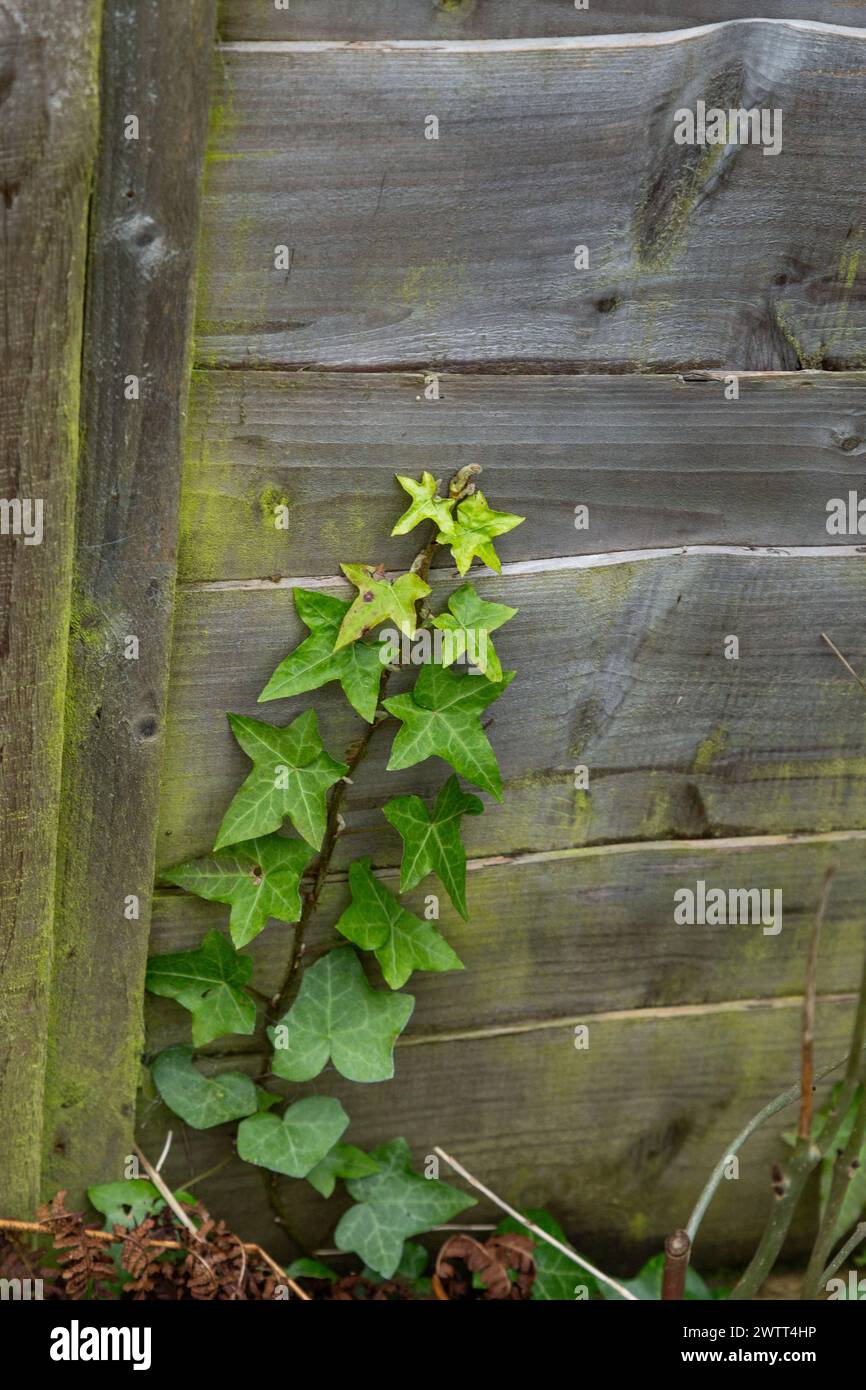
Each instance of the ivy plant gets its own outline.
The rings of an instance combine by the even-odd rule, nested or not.
[[[460,971],[464,965],[436,924],[411,913],[382,881],[368,855],[348,867],[348,902],[335,926],[342,941],[307,965],[303,946],[344,825],[342,806],[373,736],[380,728],[393,731],[388,770],[398,770],[438,758],[449,770],[430,806],[417,795],[394,796],[381,811],[399,841],[400,893],[409,892],[435,873],[462,919],[468,916],[462,820],[485,810],[477,791],[502,800],[502,776],[484,726],[485,711],[507,691],[515,672],[504,671],[490,637],[514,617],[516,609],[482,598],[472,582],[464,582],[441,603],[434,601],[430,567],[439,547],[447,547],[462,578],[475,560],[500,573],[495,541],[524,518],[492,509],[474,483],[475,465],[456,473],[444,494],[432,474],[396,479],[411,501],[393,527],[395,537],[426,525],[427,537],[407,573],[389,574],[382,563],[351,560],[340,567],[355,593],[348,599],[311,589],[294,590],[295,607],[308,635],[281,661],[259,695],[259,702],[293,699],[336,681],[364,727],[340,759],[325,746],[313,708],[275,725],[230,712],[230,730],[252,767],[227,807],[211,850],[164,872],[164,882],[229,907],[228,934],[211,929],[197,949],[150,958],[147,989],[176,1001],[191,1014],[191,1042],[171,1046],[151,1060],[151,1076],[163,1102],[193,1129],[237,1122],[237,1152],[243,1160],[281,1176],[305,1180],[325,1198],[342,1182],[353,1203],[336,1224],[335,1243],[362,1259],[366,1272],[387,1279],[424,1254],[411,1239],[472,1206],[474,1200],[432,1175],[415,1173],[407,1141],[396,1137],[368,1153],[344,1139],[350,1118],[335,1096],[277,1094],[234,1069],[208,1074],[194,1051],[228,1034],[251,1034],[261,1020],[262,998],[249,986],[254,961],[243,949],[272,922],[294,925],[282,986],[269,1004],[263,1021],[273,1049],[268,1075],[294,1086],[311,1081],[328,1067],[351,1083],[378,1084],[393,1077],[395,1045],[413,1013],[415,998],[403,989],[418,973]],[[391,680],[399,674],[406,688],[391,694]]]

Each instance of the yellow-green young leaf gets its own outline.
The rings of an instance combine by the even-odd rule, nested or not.
[[[347,1182],[347,1190],[356,1203],[341,1217],[335,1232],[335,1243],[340,1250],[355,1252],[372,1269],[385,1278],[391,1278],[399,1265],[405,1240],[452,1220],[459,1212],[475,1204],[475,1199],[437,1179],[423,1177],[412,1171],[410,1151],[405,1139],[397,1138],[373,1150],[371,1156],[380,1166],[381,1171],[373,1176]]]
[[[402,475],[395,475],[399,484],[409,495],[412,499],[411,505],[400,517],[391,532],[391,536],[404,535],[425,520],[435,521],[441,532],[450,534],[453,530],[453,521],[450,514],[455,504],[455,499],[436,497],[439,483],[430,472],[425,471],[420,482]]]
[[[238,1154],[245,1161],[291,1177],[300,1178],[307,1176],[321,1161],[343,1134],[350,1121],[340,1102],[332,1098],[315,1096],[300,1100],[288,1107],[281,1117],[270,1114],[258,1114],[242,1121],[238,1128],[237,1143]]]
[[[437,535],[438,542],[449,545],[460,574],[466,574],[475,556],[497,573],[501,573],[501,564],[493,544],[497,537],[508,532],[524,521],[524,517],[493,510],[489,507],[482,492],[478,491],[458,505],[454,526],[451,532],[443,530]]]
[[[449,639],[443,643],[442,665],[447,667],[466,656],[490,681],[497,682],[502,679],[502,667],[489,635],[515,616],[518,610],[511,607],[482,600],[472,584],[467,583],[452,594],[448,601],[449,612],[441,614],[433,619],[433,626],[449,634]]]
[[[400,888],[401,892],[409,891],[431,872],[437,873],[458,912],[466,919],[466,855],[460,835],[460,821],[464,814],[482,814],[483,805],[479,798],[461,790],[456,776],[452,775],[441,788],[431,815],[422,799],[412,794],[394,798],[383,807],[383,813],[402,837],[403,845]]]
[[[316,591],[295,588],[294,596],[297,612],[311,634],[281,662],[258,698],[259,702],[290,697],[318,688],[332,681],[339,681],[346,696],[357,712],[370,724],[374,719],[383,667],[379,643],[357,642],[334,651],[341,625],[351,606],[350,602]]]
[[[491,682],[432,664],[423,667],[411,692],[384,701],[385,708],[404,724],[395,738],[387,768],[397,770],[412,766],[431,756],[439,756],[460,774],[498,799],[502,799],[501,776],[491,745],[481,727],[480,716],[484,709],[506,690],[515,673],[508,671],[500,682]]]
[[[321,1161],[306,1175],[306,1179],[324,1198],[330,1198],[335,1188],[337,1179],[348,1179],[366,1177],[380,1170],[378,1163],[362,1150],[349,1144],[337,1143]]]
[[[253,769],[232,800],[219,829],[215,850],[276,831],[287,816],[304,840],[317,849],[321,847],[326,823],[326,792],[349,771],[346,765],[336,761],[325,750],[319,735],[315,711],[308,710],[283,729],[250,718],[229,713],[228,718],[235,737],[243,750],[253,762]]]
[[[376,991],[367,981],[356,953],[341,947],[332,950],[305,971],[296,1001],[269,1035],[274,1045],[272,1072],[290,1081],[306,1081],[318,1075],[330,1058],[340,1074],[355,1082],[376,1082],[390,1079],[394,1073],[393,1050],[395,1041],[408,1022],[415,1004],[413,996]]]
[[[193,1048],[186,1046],[173,1046],[160,1053],[151,1064],[151,1072],[162,1101],[188,1125],[196,1129],[205,1129],[253,1114],[258,1106],[255,1083],[248,1077],[238,1072],[227,1072],[212,1078],[204,1076],[193,1064]]]
[[[237,953],[219,931],[210,930],[197,950],[150,957],[147,963],[146,987],[151,993],[174,999],[192,1014],[192,1041],[197,1048],[229,1033],[249,1034],[254,1031],[256,1016],[255,1002],[243,987],[249,980],[253,967],[252,958]]]
[[[409,572],[400,576],[393,583],[381,577],[372,566],[357,564],[341,564],[341,568],[348,579],[360,590],[342,622],[336,642],[336,650],[355,641],[389,618],[400,631],[413,636],[417,628],[415,605],[419,599],[430,593],[430,587],[416,574]]]
[[[336,924],[336,930],[362,949],[374,951],[386,981],[392,989],[399,989],[416,969],[437,972],[464,968],[458,956],[434,927],[409,913],[372,873],[370,859],[366,858],[352,864],[348,870],[352,901]]]
[[[242,948],[261,932],[270,917],[291,924],[299,919],[301,908],[299,886],[303,870],[312,858],[312,850],[306,842],[273,834],[233,845],[229,851],[189,861],[163,872],[161,878],[203,898],[231,905],[230,930],[234,946]]]

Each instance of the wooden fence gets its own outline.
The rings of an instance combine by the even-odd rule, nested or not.
[[[38,1189],[121,1176],[140,1058],[144,955],[196,945],[228,910],[153,884],[155,871],[207,850],[247,762],[229,735],[225,711],[260,715],[257,692],[300,634],[291,594],[298,581],[330,587],[339,560],[408,562],[412,537],[382,544],[399,503],[392,475],[481,463],[494,503],[528,520],[501,542],[504,575],[477,580],[481,593],[520,608],[497,646],[519,673],[490,730],[503,769],[505,804],[468,823],[470,924],[443,909],[443,931],[468,966],[461,976],[423,976],[391,1084],[350,1088],[329,1072],[319,1084],[346,1101],[354,1143],[404,1134],[419,1157],[442,1143],[513,1203],[549,1206],[584,1249],[628,1267],[683,1218],[730,1136],[795,1074],[805,950],[823,870],[838,863],[819,978],[819,1063],[843,1052],[862,948],[866,775],[863,695],[819,638],[825,630],[858,670],[865,666],[863,546],[827,531],[826,501],[859,488],[866,451],[866,172],[861,159],[866,37],[859,10],[837,4],[745,6],[607,4],[296,0],[286,12],[258,0],[224,2],[211,62],[212,5],[147,0],[144,23],[129,24],[129,0],[107,0],[101,40],[101,142],[94,117],[95,4],[77,0],[81,68],[61,151],[62,201],[50,159],[33,178],[29,219],[14,200],[4,223],[51,337],[50,360],[15,410],[37,409],[43,439],[19,416],[27,457],[54,468],[51,537],[0,572],[18,613],[4,670],[3,719],[19,741],[2,888],[12,902],[0,1090],[13,1118],[8,1206],[29,1207]],[[179,1182],[229,1159],[201,1188],[216,1212],[281,1253],[260,1175],[232,1157],[228,1131],[188,1132],[145,1092],[138,1131],[148,1152],[176,1131],[167,1171]],[[361,851],[393,875],[400,844],[378,813],[384,794],[435,791],[440,775],[426,764],[385,778],[386,739],[350,788],[346,828],[307,950],[320,953],[346,900],[345,867]],[[779,1128],[755,1137],[703,1226],[704,1260],[738,1260],[762,1225]],[[711,885],[783,889],[784,930],[675,927],[672,892],[701,878]],[[672,113],[697,101],[783,110],[783,152],[675,145]],[[279,1205],[308,1245],[326,1244],[339,1205],[286,1181]],[[338,751],[358,733],[354,714],[328,689],[273,709],[279,723],[315,703],[328,747]],[[267,995],[281,977],[292,929],[273,924],[252,944],[256,986]],[[188,1038],[188,1015],[168,1001],[147,1000],[147,1053]],[[65,251],[47,287],[27,236],[61,205]],[[94,164],[77,485],[74,466],[87,183]],[[263,1029],[207,1049],[258,1075],[268,1055]],[[192,282],[197,307],[189,411],[183,423]],[[197,202],[206,107],[211,123],[197,255]],[[137,147],[119,134],[129,112],[145,118]],[[143,658],[125,663],[118,642],[139,633]],[[68,64],[70,43],[56,36],[39,51]],[[135,413],[121,389],[129,373],[143,383]],[[289,531],[274,529],[274,503],[289,506]],[[575,1025],[590,1025],[590,1050],[574,1049]],[[13,325],[41,327],[22,299]],[[141,898],[140,920],[124,920],[127,895]],[[576,765],[589,766],[589,791],[574,786]],[[274,269],[276,246],[288,247],[289,270]]]

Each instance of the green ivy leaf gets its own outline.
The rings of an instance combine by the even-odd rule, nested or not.
[[[233,845],[230,852],[187,861],[162,873],[161,878],[205,899],[232,905],[229,928],[235,948],[242,948],[260,933],[270,917],[289,923],[297,922],[301,912],[299,887],[302,874],[313,855],[308,844],[296,839],[273,834]]]
[[[302,1278],[323,1279],[331,1283],[337,1283],[338,1275],[332,1270],[315,1260],[305,1257],[296,1259],[289,1267],[286,1273],[292,1278]]]
[[[243,1120],[238,1128],[237,1143],[238,1154],[245,1161],[291,1177],[301,1178],[307,1176],[321,1161],[348,1127],[349,1119],[340,1102],[333,1098],[314,1096],[300,1100],[287,1108],[282,1117],[271,1114],[259,1114]]]
[[[140,1224],[149,1215],[156,1215],[166,1206],[163,1197],[150,1181],[142,1179],[127,1179],[93,1186],[87,1189],[88,1199],[93,1207],[105,1217],[108,1230],[117,1224],[131,1229]],[[194,1205],[196,1200],[193,1194],[183,1191],[176,1191],[173,1196],[186,1205]]]
[[[323,1197],[328,1198],[332,1195],[338,1179],[349,1179],[365,1177],[379,1171],[379,1164],[361,1149],[348,1144],[337,1143],[305,1178]]]
[[[259,702],[291,697],[320,687],[332,681],[339,681],[346,696],[359,715],[369,723],[374,720],[383,668],[380,643],[359,642],[334,650],[341,625],[351,607],[351,603],[323,593],[298,588],[294,590],[295,605],[299,616],[311,634],[281,662],[258,698]]]
[[[330,1058],[340,1074],[357,1083],[389,1080],[394,1074],[393,1048],[397,1037],[405,1027],[414,1007],[414,997],[403,994],[395,995],[374,990],[367,981],[357,955],[351,950],[337,947],[305,971],[297,999],[275,1029],[268,1030],[274,1045],[273,1072],[291,1081],[306,1081],[318,1075]]]
[[[488,505],[482,492],[478,491],[459,504],[456,514],[456,521],[452,532],[441,530],[436,539],[441,543],[449,545],[460,574],[464,575],[468,571],[475,556],[497,573],[501,573],[501,564],[492,542],[499,536],[510,531],[523,522],[524,517],[492,510]]]
[[[574,1301],[576,1285],[586,1287],[588,1298],[598,1298],[599,1288],[593,1276],[583,1270],[554,1247],[545,1243],[523,1224],[508,1216],[496,1227],[496,1234],[511,1233],[529,1236],[536,1244],[533,1252],[536,1262],[536,1278],[532,1288],[531,1299],[539,1301]],[[529,1209],[523,1214],[551,1236],[570,1246],[567,1236],[553,1217],[544,1210]]]
[[[480,724],[480,713],[504,692],[515,674],[508,671],[501,682],[490,682],[432,664],[423,667],[412,691],[384,701],[385,708],[405,725],[396,735],[387,768],[397,770],[412,766],[431,756],[439,756],[463,776],[491,794],[498,800],[502,799],[501,777],[493,750]]]
[[[436,872],[448,892],[454,906],[463,918],[467,919],[466,890],[466,855],[460,835],[460,821],[464,814],[480,815],[484,808],[479,798],[461,790],[456,776],[451,775],[441,789],[431,815],[422,799],[412,794],[394,798],[383,807],[383,813],[401,836],[404,846],[401,870],[400,891],[411,891],[429,872]]]
[[[154,956],[147,961],[146,987],[151,993],[174,999],[192,1013],[192,1038],[195,1046],[200,1047],[221,1036],[232,1033],[251,1034],[255,1029],[256,1013],[254,1001],[243,989],[252,974],[253,964],[251,957],[238,954],[218,930],[210,930],[197,950]]]
[[[401,575],[393,582],[385,580],[372,566],[357,564],[340,564],[345,576],[359,589],[359,595],[352,603],[341,625],[336,644],[336,650],[355,641],[387,619],[391,619],[400,631],[413,636],[417,627],[415,605],[418,600],[430,593],[430,587],[416,574],[411,572]]]
[[[455,504],[455,499],[443,499],[436,496],[439,482],[426,470],[422,475],[420,483],[409,477],[399,475],[395,475],[398,482],[412,499],[412,504],[400,517],[391,532],[391,536],[404,535],[425,520],[433,520],[442,532],[450,534],[454,528],[453,520],[450,513]]]
[[[365,858],[352,864],[349,869],[349,882],[352,901],[335,925],[339,932],[362,949],[374,951],[386,981],[392,989],[399,989],[415,970],[444,971],[464,968],[457,955],[434,927],[409,913],[372,873],[370,858]]]
[[[449,1221],[461,1211],[475,1204],[475,1199],[437,1179],[429,1179],[412,1172],[410,1151],[405,1139],[397,1138],[373,1150],[371,1155],[380,1165],[381,1171],[375,1175],[347,1182],[347,1189],[356,1203],[341,1217],[335,1232],[335,1243],[340,1250],[354,1252],[372,1269],[385,1278],[391,1278],[400,1264],[405,1239]]]
[[[661,1301],[661,1296],[665,1255],[661,1253],[649,1259],[634,1279],[619,1281],[641,1301]],[[685,1301],[703,1301],[712,1300],[715,1296],[694,1269],[690,1266],[687,1271],[684,1294]],[[598,1284],[604,1299],[611,1301],[624,1301],[621,1295],[608,1284]]]
[[[404,1281],[409,1284],[415,1293],[422,1294],[430,1293],[430,1280],[423,1278],[429,1259],[428,1253],[424,1246],[414,1241],[408,1240],[404,1243],[401,1258],[393,1277]],[[376,1284],[384,1282],[382,1276],[365,1264],[361,1272],[361,1276]]]
[[[253,1114],[257,1108],[256,1087],[250,1078],[238,1072],[227,1072],[212,1078],[205,1077],[193,1064],[193,1048],[183,1045],[176,1045],[166,1049],[156,1056],[151,1064],[151,1072],[160,1097],[168,1107],[192,1128],[202,1130]]]
[[[232,800],[219,829],[215,850],[278,830],[285,817],[289,818],[304,840],[316,849],[321,847],[326,825],[326,792],[349,771],[346,765],[335,760],[325,751],[319,734],[315,710],[308,710],[283,729],[251,718],[230,714],[228,718],[235,738],[255,766]]]
[[[438,615],[432,621],[434,627],[451,634],[450,650],[443,656],[442,665],[449,666],[455,661],[462,659],[468,650],[470,658],[490,681],[497,682],[502,679],[502,667],[488,634],[498,629],[516,615],[518,610],[505,605],[482,600],[472,584],[467,583],[450,596],[448,603],[449,612]]]

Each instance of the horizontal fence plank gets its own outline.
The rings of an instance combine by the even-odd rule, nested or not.
[[[819,637],[826,630],[857,670],[866,664],[862,619],[866,572],[862,559],[761,558],[725,555],[654,559],[590,569],[475,579],[479,593],[521,610],[497,636],[503,666],[519,668],[517,680],[491,711],[490,738],[499,759],[505,787],[504,803],[465,823],[465,839],[472,855],[621,841],[866,827],[863,694]],[[180,590],[178,597],[158,854],[161,866],[209,850],[229,801],[250,767],[229,733],[227,710],[283,725],[309,706],[317,708],[326,743],[335,755],[357,736],[361,723],[334,684],[289,702],[256,702],[273,669],[303,635],[289,590]],[[342,863],[360,848],[381,863],[394,863],[396,838],[378,809],[389,796],[410,792],[433,796],[448,772],[438,758],[394,774],[384,771],[395,725],[390,720],[375,735],[346,803],[347,830],[339,845]],[[740,660],[725,660],[722,649],[729,634],[739,637]],[[589,767],[589,791],[575,788],[574,768]],[[433,602],[439,608],[453,585],[438,579]],[[391,688],[412,682],[405,670]],[[350,559],[374,560],[366,550]]]
[[[281,10],[270,0],[224,0],[219,31],[224,40],[381,40],[405,38],[508,38],[664,31],[753,16],[758,9],[763,17],[808,20],[855,27],[864,25],[863,11],[845,0],[823,0],[815,5],[803,0],[734,0],[688,0],[680,5],[671,0],[594,0],[579,10],[572,0],[433,0],[293,0]]]
[[[488,470],[492,504],[526,516],[526,522],[499,543],[505,561],[689,544],[819,545],[860,539],[827,533],[827,501],[862,486],[866,448],[866,374],[799,373],[741,377],[738,400],[727,400],[724,377],[442,375],[436,402],[424,398],[424,375],[207,371],[195,373],[182,500],[180,578],[191,581],[333,573],[356,543],[379,537],[390,568],[406,568],[418,548],[418,532],[384,542],[405,500],[393,474],[419,475],[425,469],[446,480],[469,459]],[[589,507],[589,526],[576,528],[575,507]],[[288,529],[277,528],[275,506],[288,507]]]
[[[354,1086],[328,1070],[309,1086],[292,1088],[292,1097],[311,1092],[339,1096],[353,1120],[346,1138],[366,1148],[403,1133],[420,1163],[439,1144],[507,1200],[517,1205],[549,1207],[580,1250],[630,1276],[644,1257],[659,1251],[663,1237],[685,1221],[711,1170],[743,1123],[798,1076],[801,1011],[755,1009],[676,1019],[611,1020],[590,1025],[590,1049],[577,1052],[571,1026],[526,1034],[398,1048],[396,1079],[382,1085]],[[209,1208],[249,1240],[260,1240],[277,1257],[288,1252],[288,1243],[263,1203],[261,1173],[233,1157],[230,1127],[202,1132],[188,1130],[156,1102],[143,1105],[139,1141],[151,1156],[161,1153],[168,1128],[176,1135],[164,1172],[175,1187],[225,1158],[229,1162],[198,1189]],[[739,1180],[723,1183],[703,1224],[693,1263],[707,1273],[701,1250],[709,1252],[710,1270],[748,1258],[763,1226],[771,1198],[770,1166],[786,1150],[778,1135],[793,1125],[796,1111],[786,1111],[751,1139],[741,1153]],[[310,1246],[328,1245],[346,1196],[324,1202],[303,1182],[280,1182],[281,1197],[297,1233]],[[850,1032],[851,1006],[819,1002],[817,1013],[817,1065],[822,1068],[844,1055]],[[807,1200],[796,1215],[789,1254],[807,1250],[814,1232],[815,1205]],[[498,1219],[483,1202],[463,1215],[468,1222]],[[243,1068],[257,1075],[262,1063],[244,1058]],[[214,1071],[239,1063],[209,1062]]]
[[[400,901],[422,917],[426,894],[439,894],[441,931],[465,964],[465,971],[445,974],[416,973],[407,988],[418,1001],[406,1036],[518,1028],[527,1024],[618,1010],[705,1004],[748,998],[786,998],[802,991],[807,948],[824,869],[837,863],[817,984],[823,994],[846,993],[854,987],[865,947],[862,905],[863,839],[827,839],[795,843],[654,845],[626,851],[579,851],[571,856],[484,865],[468,873],[469,922],[462,922],[433,876]],[[710,888],[782,889],[780,932],[766,935],[760,924],[684,926],[674,922],[674,891],[703,881]],[[225,929],[229,908],[165,890],[155,896],[150,948],[152,953],[195,949],[209,928]],[[273,921],[248,949],[255,962],[254,987],[269,997],[279,992],[291,953],[292,929]],[[346,882],[330,881],[305,940],[305,964],[343,939],[332,926],[350,900]],[[172,1001],[148,997],[148,1048],[152,1051],[188,1039],[189,1015]],[[265,1045],[263,1016],[256,1036],[218,1039],[211,1051],[256,1051]],[[392,870],[382,880],[393,893],[399,892],[399,876]],[[378,969],[365,954],[373,984],[383,987]]]
[[[537,370],[675,370],[700,367],[841,369],[866,365],[863,208],[866,168],[850,155],[860,139],[859,112],[866,89],[866,36],[857,31],[756,20],[642,40],[546,47],[352,48],[223,51],[227,86],[221,133],[206,192],[197,346],[200,365],[509,368],[530,363]],[[770,159],[755,145],[704,146],[674,143],[675,112],[700,100],[710,107],[779,109],[783,118],[781,152]],[[588,247],[589,268],[574,269],[577,246]],[[424,138],[429,115],[438,117],[439,139]]]

